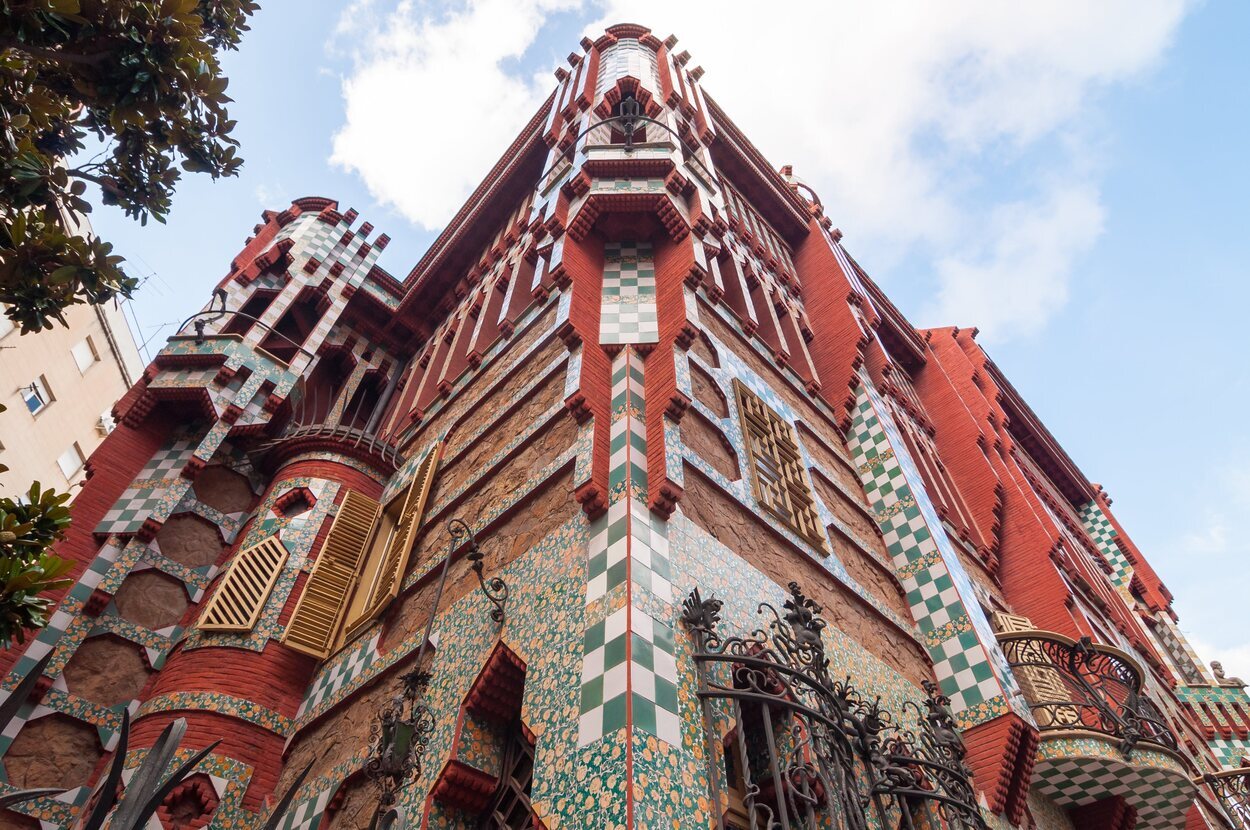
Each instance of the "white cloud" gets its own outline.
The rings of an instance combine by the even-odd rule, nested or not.
[[[458,0],[453,10],[404,2],[389,15],[375,8],[369,17],[380,22],[372,37],[359,36],[360,15],[345,25],[360,45],[353,71],[343,84],[347,121],[335,139],[333,160],[361,175],[373,194],[427,229],[443,223],[485,173],[522,123],[554,85],[549,72],[535,79],[508,69],[536,42],[546,14],[557,8],[578,8],[592,36],[607,23],[627,20],[647,25],[661,37],[673,32],[708,71],[704,85],[775,164],[790,163],[818,192],[860,259],[878,276],[911,255],[931,264],[939,295],[921,321],[979,324],[989,337],[1039,330],[1063,303],[1074,265],[1100,234],[1103,210],[1083,133],[1091,99],[1103,88],[1140,77],[1159,61],[1185,12],[1186,0],[1125,0],[1019,5],[980,0],[878,3],[725,0],[676,3],[666,0]],[[576,47],[570,43],[554,45],[556,55]]]
[[[372,31],[363,31],[359,16],[339,28],[353,34],[358,46],[353,73],[343,81],[346,123],[334,138],[331,161],[359,174],[373,195],[424,228],[435,229],[445,223],[482,178],[549,92],[536,78],[523,78],[507,72],[501,63],[522,56],[533,42],[546,14],[569,5],[569,0],[479,0],[438,17],[404,2],[392,13],[375,17],[382,24]]]

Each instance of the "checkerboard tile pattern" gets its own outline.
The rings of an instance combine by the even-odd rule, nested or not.
[[[626,606],[609,615],[606,619],[589,626],[584,633],[579,728],[579,746],[585,746],[626,725],[626,699],[628,692],[628,664],[629,610]]]
[[[289,809],[286,817],[279,826],[279,830],[317,830],[321,822],[334,788],[328,788],[305,800],[294,805]]]
[[[186,489],[185,480],[180,479],[180,473],[200,445],[200,437],[182,434],[170,441],[153,456],[96,527],[95,534],[135,533],[142,525],[145,519],[165,505],[172,509],[180,500]]]
[[[1194,789],[1181,767],[1145,766],[1106,757],[1071,757],[1039,758],[1034,769],[1033,783],[1035,791],[1064,807],[1086,805],[1108,797],[1121,796],[1138,810],[1137,829],[1171,830],[1184,826],[1186,812],[1193,799]]]
[[[296,715],[297,719],[307,711],[314,709],[324,701],[330,698],[364,672],[378,657],[378,645],[381,634],[380,630],[355,647],[336,656],[332,662],[328,662],[323,666],[308,688]]]
[[[605,247],[605,260],[601,299],[600,344],[656,343],[659,339],[654,266],[651,243],[608,243]]]
[[[1124,586],[1129,584],[1133,574],[1132,567],[1115,541],[1117,532],[1097,501],[1092,500],[1080,507],[1079,514],[1086,531],[1098,549],[1113,569],[1112,579],[1117,585]]]
[[[988,622],[975,600],[975,593],[923,489],[922,481],[883,403],[865,379],[857,394],[857,407],[848,434],[848,444],[894,566],[904,588],[914,618],[934,659],[934,672],[944,693],[951,698],[953,711],[966,728],[1006,712],[1012,695],[1004,695],[1004,686],[1015,687]]]
[[[1155,615],[1154,634],[1186,682],[1192,684],[1203,684],[1211,682],[1206,676],[1199,657],[1165,612],[1161,611]]]
[[[612,422],[610,431],[609,498],[611,502],[628,494],[645,502],[647,496],[647,470],[644,384],[642,358],[630,349],[624,349],[614,359],[612,369]]]
[[[672,628],[647,612],[671,607],[673,593],[667,522],[651,514],[646,505],[646,449],[643,359],[628,347],[615,356],[613,367],[613,416],[609,473],[610,501],[608,512],[591,525],[588,547],[586,603],[589,611],[583,645],[582,690],[579,725],[579,746],[585,747],[631,722],[633,727],[675,745],[681,744],[676,694],[676,667]],[[616,610],[604,609],[603,604],[624,591],[626,604]]]
[[[627,699],[634,727],[676,746],[682,744],[677,694],[677,671],[673,628],[636,607],[624,607],[587,629],[584,640],[579,731],[579,746],[585,746],[625,726],[627,722]]]

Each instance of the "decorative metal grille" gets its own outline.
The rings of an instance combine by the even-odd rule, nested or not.
[[[499,784],[491,800],[491,805],[483,814],[479,824],[480,830],[530,830],[538,825],[530,801],[530,793],[533,774],[534,748],[525,735],[523,728],[519,721],[514,725],[505,747]]]
[[[227,632],[247,632],[253,629],[289,555],[285,546],[276,535],[267,538],[237,554],[197,624],[201,630]]]
[[[1204,775],[1202,780],[1211,786],[1236,830],[1250,830],[1250,768],[1239,768],[1218,773]]]
[[[692,632],[705,732],[708,737],[708,772],[720,830],[865,830],[869,828],[988,830],[979,811],[964,748],[945,699],[934,684],[926,682],[927,701],[904,705],[918,723],[912,730],[899,727],[878,700],[866,701],[849,681],[832,679],[822,637],[821,608],[792,581],[782,613],[762,602],[757,611],[768,623],[745,636],[724,636],[717,631],[722,603],[714,598],[703,599],[695,589],[683,605],[683,621]],[[732,792],[722,797],[722,784]]]
[[[814,499],[803,468],[802,458],[792,427],[744,385],[735,378],[734,389],[751,468],[754,494],[761,507],[815,547],[825,549],[825,537],[815,506]]]
[[[1074,641],[1059,634],[1034,630],[1004,633],[997,636],[1013,672],[1019,677],[1039,727],[1043,729],[1084,729],[1120,738],[1119,750],[1128,758],[1139,741],[1146,741],[1177,751],[1177,741],[1160,712],[1142,692],[1142,675],[1129,656],[1117,649],[1094,643],[1087,637]]]

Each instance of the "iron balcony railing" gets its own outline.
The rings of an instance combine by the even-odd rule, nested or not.
[[[1121,752],[1128,758],[1139,742],[1146,742],[1177,752],[1178,742],[1159,710],[1143,691],[1143,675],[1133,658],[1119,649],[1094,643],[1087,637],[1077,641],[1055,632],[1030,630],[999,634],[998,638],[1008,662],[1021,686],[1041,730],[1080,730],[1101,733],[1118,739]]]
[[[1233,826],[1239,830],[1250,830],[1250,766],[1204,775],[1197,783],[1206,782],[1215,794]]]

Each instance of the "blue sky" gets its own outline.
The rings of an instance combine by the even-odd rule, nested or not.
[[[1250,678],[1250,635],[1239,614],[1250,579],[1250,544],[1237,523],[1250,512],[1250,437],[1241,420],[1250,402],[1245,340],[1250,206],[1250,54],[1244,48],[1250,3],[1170,0],[1037,4],[1030,9],[990,2],[864,4],[720,3],[596,0],[480,0],[401,4],[364,0],[351,5],[271,2],[257,15],[241,51],[225,58],[246,165],[241,178],[214,183],[192,176],[182,184],[168,225],[142,228],[106,207],[92,215],[96,227],[146,280],[131,309],[151,349],[204,303],[265,206],[277,209],[301,195],[333,196],[393,237],[381,265],[402,276],[552,86],[552,73],[587,29],[625,18],[677,36],[707,70],[703,83],[776,164],[788,163],[821,194],[849,249],[918,325],[980,325],[983,343],[1090,478],[1107,487],[1120,517],[1176,595],[1183,628],[1209,659],[1222,658],[1230,672]]]

